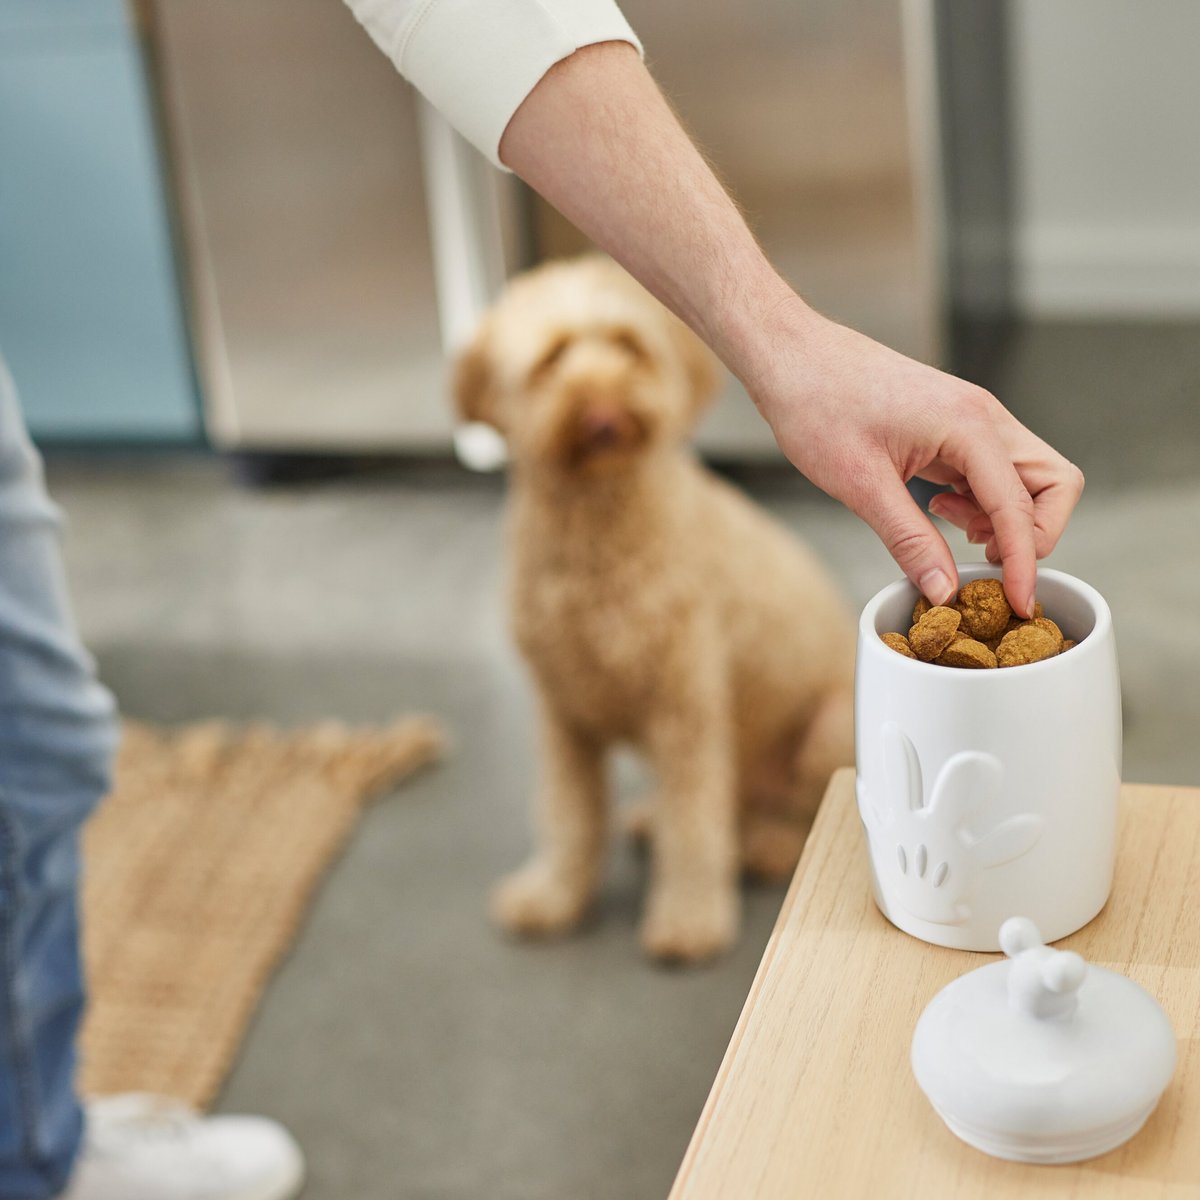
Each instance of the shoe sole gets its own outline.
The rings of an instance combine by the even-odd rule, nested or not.
[[[293,1163],[277,1177],[257,1186],[252,1190],[240,1193],[235,1197],[230,1197],[229,1200],[295,1200],[300,1195],[306,1181],[305,1169],[302,1163]]]

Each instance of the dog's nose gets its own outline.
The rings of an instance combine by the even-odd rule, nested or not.
[[[633,445],[638,441],[641,435],[641,425],[637,418],[623,408],[606,404],[592,404],[584,407],[577,417],[577,429],[581,445],[587,449],[597,451]]]

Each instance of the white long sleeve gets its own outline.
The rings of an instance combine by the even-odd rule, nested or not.
[[[629,42],[641,52],[640,42],[613,0],[345,0],[356,16],[400,72],[472,143],[499,167],[499,142],[512,115],[550,67],[584,46],[612,40]]]

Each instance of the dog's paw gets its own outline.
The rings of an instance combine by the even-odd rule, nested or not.
[[[535,859],[500,881],[492,894],[491,911],[496,923],[509,932],[524,936],[546,936],[566,931],[577,925],[583,916],[588,900],[587,888],[555,871],[541,860]]]
[[[740,897],[735,887],[716,886],[702,891],[658,888],[651,892],[641,930],[641,944],[649,956],[668,962],[697,962],[717,956],[731,945],[736,935],[740,908]]]

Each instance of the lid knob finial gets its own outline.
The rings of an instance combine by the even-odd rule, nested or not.
[[[1063,1017],[1071,1015],[1077,1007],[1077,993],[1087,974],[1087,963],[1072,951],[1058,951],[1044,945],[1037,927],[1027,918],[1015,917],[1005,921],[1000,930],[999,938],[1002,949],[1013,962],[1008,975],[1008,994],[1011,1005],[1040,1018]]]

